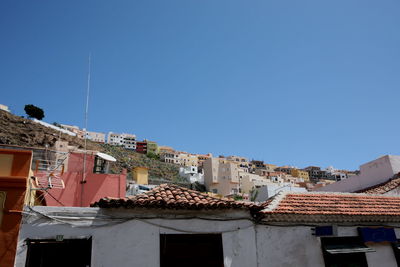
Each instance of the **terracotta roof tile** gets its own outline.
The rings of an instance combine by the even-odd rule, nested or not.
[[[386,182],[370,187],[357,191],[357,193],[374,194],[384,194],[395,189],[400,186],[400,174],[396,174],[393,178]]]
[[[325,192],[311,193],[289,193],[280,194],[270,200],[261,212],[267,220],[278,221],[276,220],[292,221],[296,221],[300,220],[305,221],[326,220],[327,216],[336,220],[342,221],[351,220],[357,220],[361,221],[366,220],[371,221],[379,219],[389,220],[391,221],[396,220],[400,222],[400,197],[393,197],[376,195],[372,195],[349,193],[329,193]]]
[[[150,208],[183,209],[227,209],[232,208],[236,209],[240,208],[261,210],[261,207],[251,202],[240,202],[232,200],[220,198],[212,197],[207,194],[170,184],[163,184],[143,194],[119,199],[106,197],[91,205],[95,207],[108,208],[116,208],[120,207],[131,208],[139,207]]]

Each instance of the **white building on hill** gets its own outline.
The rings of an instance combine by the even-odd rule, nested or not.
[[[136,135],[132,134],[128,134],[124,133],[120,134],[111,132],[109,132],[107,142],[109,144],[118,146],[122,146],[127,149],[136,150]]]

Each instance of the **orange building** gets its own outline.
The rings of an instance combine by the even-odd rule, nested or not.
[[[28,198],[26,193],[30,175],[32,158],[32,151],[5,149],[0,149],[0,267],[13,267],[15,256],[19,230],[22,214],[23,205]]]

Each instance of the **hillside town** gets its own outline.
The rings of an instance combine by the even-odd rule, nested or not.
[[[397,237],[400,232],[400,155],[386,155],[362,164],[357,171],[339,170],[335,168],[280,166],[239,156],[228,156],[182,152],[146,139],[140,141],[132,134],[109,132],[106,141],[104,133],[92,132],[65,124],[51,124],[35,119],[20,118],[11,114],[5,105],[1,105],[0,115],[11,117],[14,129],[23,129],[28,125],[54,137],[53,145],[35,146],[7,143],[0,143],[0,221],[2,225],[0,233],[0,266],[83,266],[258,266],[379,266],[384,258],[384,266],[398,266],[400,244]],[[147,166],[138,166],[116,172],[112,167],[119,162],[114,156],[106,153],[96,143],[143,155],[153,161],[179,168],[179,180],[151,179]],[[79,140],[87,140],[100,150],[82,147]],[[286,251],[292,251],[289,258]],[[62,256],[64,263],[58,263]]]

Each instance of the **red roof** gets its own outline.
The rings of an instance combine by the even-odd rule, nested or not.
[[[400,221],[400,197],[394,197],[349,193],[338,193],[326,192],[322,193],[282,193],[273,198],[267,206],[261,212],[264,216],[265,220],[278,221],[327,221],[331,220],[348,221]]]
[[[370,187],[357,191],[357,193],[376,194],[384,194],[395,189],[400,186],[400,174],[396,174],[393,178],[386,182],[378,184],[374,186]]]
[[[207,209],[252,208],[260,207],[252,203],[248,203],[231,200],[212,197],[204,193],[178,186],[170,184],[163,184],[145,193],[134,196],[118,199],[106,197],[95,203],[91,206],[105,208],[116,208],[120,207],[129,208],[135,208],[139,207],[148,208],[186,209]]]

